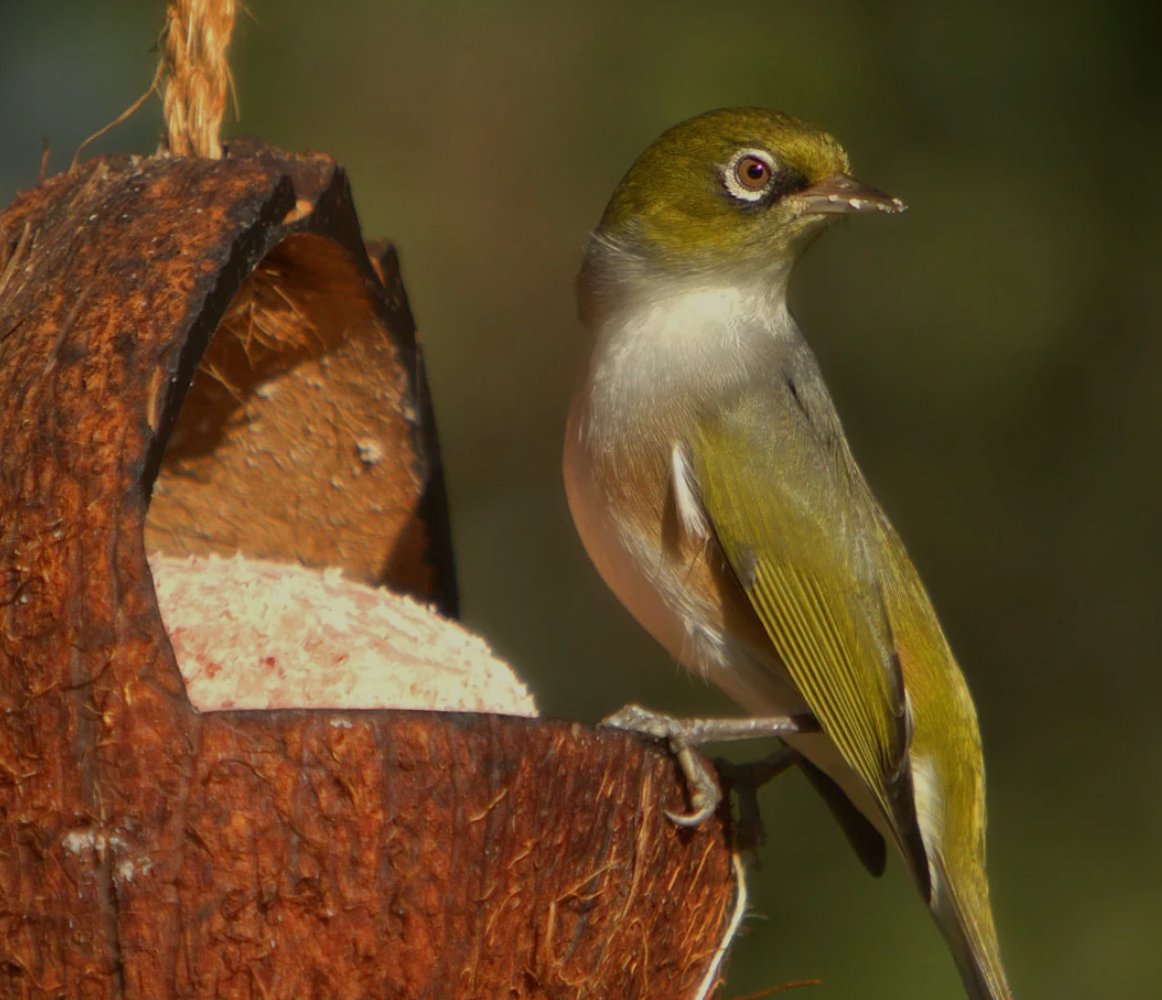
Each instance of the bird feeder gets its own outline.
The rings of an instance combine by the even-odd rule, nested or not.
[[[711,995],[742,904],[724,815],[691,830],[674,826],[662,810],[685,808],[683,783],[669,755],[624,733],[529,717],[482,692],[496,659],[441,612],[455,611],[455,587],[433,412],[394,249],[364,243],[344,170],[327,155],[296,156],[253,142],[182,152],[172,140],[166,156],[93,158],[21,195],[0,216],[0,997],[701,997]],[[163,582],[196,568],[205,638],[226,636],[285,571],[317,575],[325,604],[334,588],[357,587],[354,604],[385,600],[389,609],[336,626],[326,647],[300,649],[299,681],[267,684],[267,702],[193,703],[158,598]],[[385,668],[359,701],[333,687],[351,644],[366,644],[372,619]],[[275,659],[234,638],[235,665],[201,646],[201,674],[257,677]],[[248,589],[236,581],[240,563],[261,576]],[[213,46],[193,22],[177,33]]]

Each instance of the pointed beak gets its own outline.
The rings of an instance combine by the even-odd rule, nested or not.
[[[901,199],[889,195],[846,174],[837,174],[820,181],[793,196],[801,207],[802,214],[862,214],[876,212],[899,214],[906,211],[907,207]]]

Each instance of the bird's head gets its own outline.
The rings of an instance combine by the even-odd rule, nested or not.
[[[871,212],[899,213],[906,210],[903,202],[850,177],[848,155],[832,135],[788,114],[755,108],[711,110],[667,130],[642,153],[614,192],[594,236],[591,254],[604,248],[663,270],[716,271],[725,268],[767,264],[788,269],[808,242],[838,216]]]

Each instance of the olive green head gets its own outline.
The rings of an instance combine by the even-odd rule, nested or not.
[[[597,230],[597,242],[637,257],[676,266],[709,267],[746,260],[789,261],[826,222],[844,214],[873,211],[904,212],[903,203],[850,177],[848,155],[831,134],[788,114],[756,108],[712,110],[667,130],[639,157],[616,189]]]

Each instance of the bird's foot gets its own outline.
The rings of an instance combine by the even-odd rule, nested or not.
[[[766,840],[758,802],[757,793],[762,786],[794,765],[799,759],[798,753],[790,747],[783,746],[764,757],[754,761],[739,763],[722,758],[715,758],[714,765],[726,785],[738,795],[738,816],[734,830],[734,840],[740,850],[753,851]]]
[[[631,703],[604,720],[601,725],[665,740],[676,757],[688,786],[691,809],[686,813],[666,812],[667,817],[678,825],[690,827],[699,825],[713,814],[721,801],[721,791],[708,763],[694,749],[706,743],[729,742],[818,731],[818,723],[811,715],[727,719],[675,718]],[[785,769],[792,762],[788,761],[771,772],[766,780]],[[751,766],[761,768],[776,756],[772,756]],[[754,785],[752,777],[751,798],[761,781]],[[757,817],[757,799],[752,808]]]

